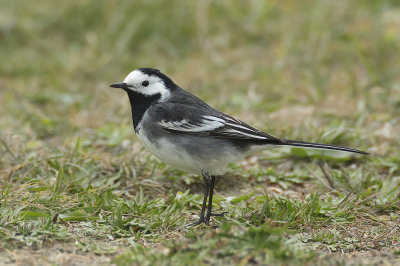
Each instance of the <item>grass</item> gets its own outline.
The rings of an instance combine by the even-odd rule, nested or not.
[[[0,145],[0,263],[17,263],[60,264],[67,260],[74,263],[159,265],[178,264],[277,264],[378,263],[380,259],[395,265],[399,260],[400,170],[399,133],[400,129],[399,4],[395,1],[251,1],[243,2],[221,1],[145,1],[125,2],[84,0],[63,2],[56,5],[51,1],[6,1],[0,12],[0,61]],[[127,97],[121,92],[108,88],[108,84],[122,80],[129,71],[144,66],[159,68],[181,85],[216,107],[276,136],[348,146],[372,152],[370,157],[360,157],[345,153],[287,148],[266,151],[230,167],[230,173],[217,179],[214,209],[228,211],[225,217],[212,220],[220,229],[214,230],[207,227],[185,228],[184,225],[196,219],[202,202],[202,183],[200,178],[169,167],[150,155],[134,137]],[[354,255],[349,262],[346,255]]]

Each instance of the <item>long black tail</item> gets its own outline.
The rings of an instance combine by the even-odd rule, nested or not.
[[[370,154],[369,153],[359,150],[351,148],[339,146],[322,144],[316,143],[307,142],[291,140],[284,140],[278,145],[283,145],[299,147],[312,148],[320,149],[335,150],[356,153],[366,155]]]

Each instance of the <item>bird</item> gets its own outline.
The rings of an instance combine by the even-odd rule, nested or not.
[[[201,175],[205,185],[202,206],[199,219],[187,226],[196,226],[202,224],[210,225],[210,217],[215,216],[223,216],[227,212],[217,213],[212,213],[212,201],[216,176],[226,173],[228,164],[240,161],[249,156],[274,147],[287,146],[333,150],[355,153],[368,156],[368,152],[346,147],[286,139],[277,137],[262,131],[225,113],[215,109],[194,95],[183,89],[170,78],[159,70],[152,68],[140,68],[130,72],[122,82],[112,83],[110,87],[123,89],[127,94],[130,102],[134,130],[138,139],[155,157],[173,167],[187,172]]]

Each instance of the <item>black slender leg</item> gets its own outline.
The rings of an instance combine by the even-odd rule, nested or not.
[[[203,180],[205,184],[205,188],[202,207],[199,220],[186,226],[196,226],[202,223],[204,223],[207,225],[209,225],[209,218],[207,221],[205,218],[205,212],[207,201],[208,196],[209,196],[211,181],[211,179],[207,172],[203,172],[202,170],[202,174]]]
[[[212,205],[213,192],[215,183],[215,176],[211,176],[211,179],[209,191],[209,200],[208,204],[207,213],[205,217],[205,220],[209,223],[211,215]]]
[[[212,213],[212,205],[213,193],[215,182],[215,176],[211,176],[211,179],[209,191],[209,200],[208,204],[207,213],[205,217],[206,222],[208,222],[209,223],[211,215],[212,216],[224,216],[227,212],[218,213],[216,214]]]
[[[191,226],[196,226],[201,224],[202,223],[209,225],[211,215],[212,216],[222,216],[228,212],[224,212],[216,214],[212,213],[212,205],[213,193],[215,182],[215,176],[210,176],[206,171],[202,171],[202,176],[205,184],[205,188],[203,200],[203,203],[200,215],[199,220],[193,223],[187,225],[188,227]],[[207,203],[207,199],[208,197],[208,202],[207,213],[205,216],[205,211]],[[218,226],[214,226],[215,229]]]

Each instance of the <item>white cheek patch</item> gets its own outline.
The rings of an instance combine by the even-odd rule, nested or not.
[[[152,84],[150,80],[150,85],[146,87],[143,86],[139,88],[132,87],[130,88],[131,90],[141,94],[150,96],[158,94],[161,94],[161,101],[164,101],[168,99],[170,95],[170,91],[166,89],[164,83],[161,81]]]
[[[128,89],[141,94],[149,96],[160,94],[161,96],[160,101],[164,101],[168,99],[170,95],[170,91],[166,87],[163,81],[158,77],[148,75],[144,73],[139,70],[134,70],[125,78],[124,83],[128,84]],[[149,81],[149,85],[147,87],[142,85],[142,81]]]

